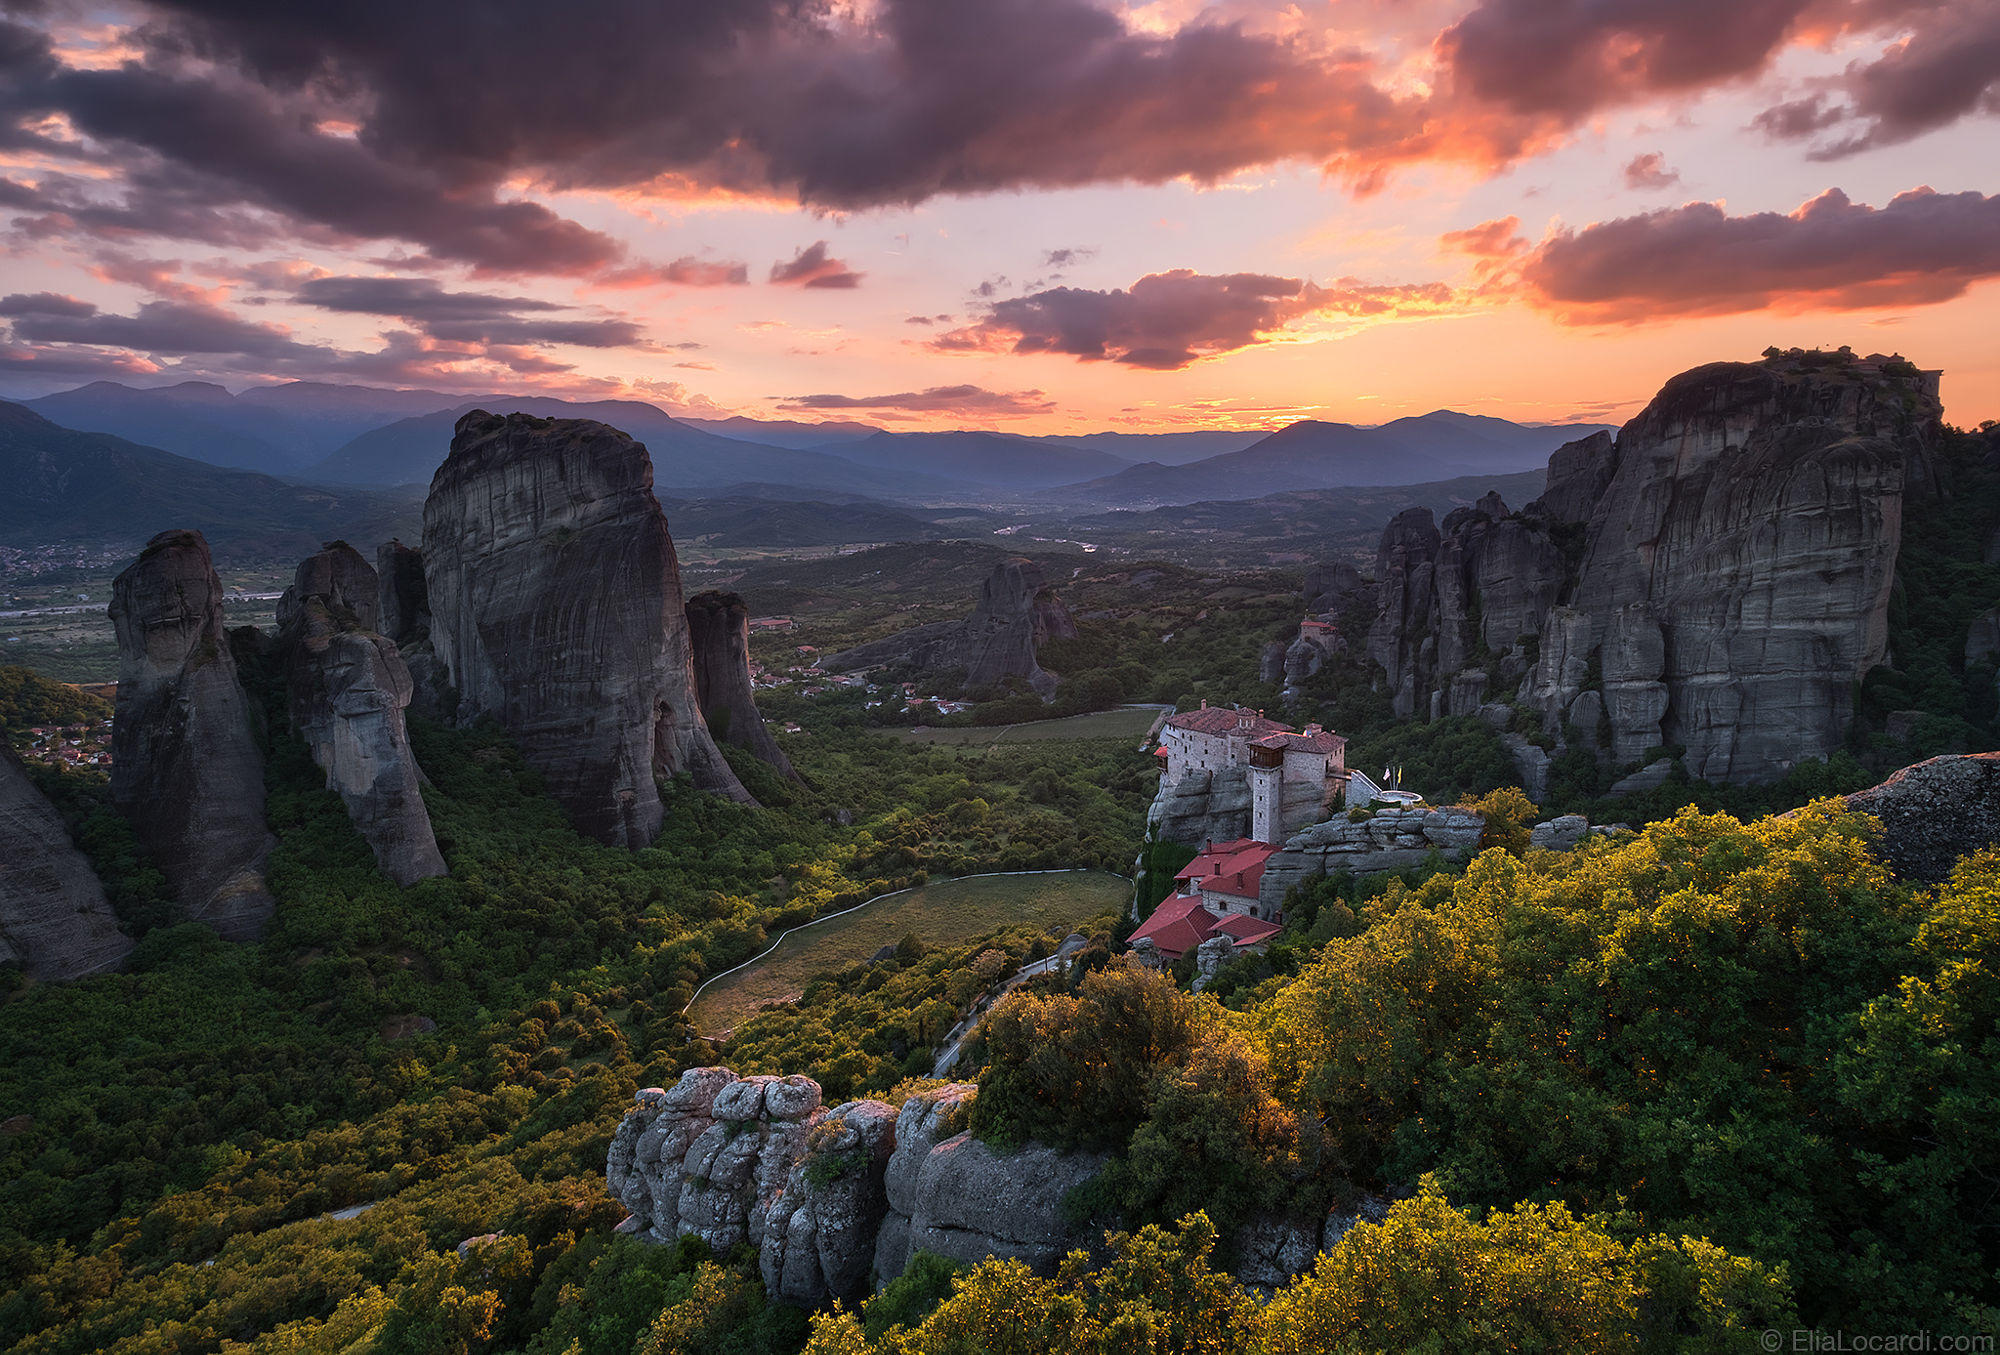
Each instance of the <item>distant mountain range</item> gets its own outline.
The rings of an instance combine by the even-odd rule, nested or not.
[[[101,380],[81,388],[19,403],[66,428],[110,434],[207,463],[275,474],[294,474],[370,428],[454,403],[459,398],[431,391],[400,391],[361,386],[303,382],[253,388],[235,396],[221,386],[199,381],[145,390]]]
[[[1316,489],[1395,486],[1444,481],[1464,476],[1501,475],[1542,468],[1557,446],[1608,425],[1576,424],[1527,426],[1485,416],[1439,411],[1374,427],[1307,420],[1288,426],[1243,449],[1176,466],[1148,462],[1092,482],[1069,486],[1060,492],[1064,501],[1114,507],[1142,507],[1210,501],[1255,499],[1281,493]]]
[[[236,394],[199,381],[147,389],[99,382],[22,404],[66,428],[106,433],[203,462],[330,486],[425,486],[447,452],[454,422],[472,408],[601,419],[645,442],[654,460],[657,489],[675,497],[836,499],[845,495],[898,504],[988,504],[998,500],[1074,512],[1234,500],[1328,488],[1379,487],[1513,473],[1542,467],[1553,448],[1602,424],[1524,425],[1442,410],[1373,427],[1307,420],[1272,433],[1237,430],[1026,436],[994,431],[898,432],[860,422],[682,418],[641,400],[579,401],[498,393],[476,397],[303,382],[255,388]]]
[[[0,544],[30,546],[62,541],[140,544],[170,526],[202,531],[218,554],[237,558],[300,558],[330,539],[347,537],[368,548],[395,535],[414,542],[421,534],[421,504],[417,495],[374,489],[340,489],[291,483],[262,474],[214,466],[105,434],[64,429],[22,405],[0,401],[0,480],[8,489],[0,498]]]
[[[710,433],[637,400],[576,402],[549,397],[490,396],[461,400],[450,407],[369,430],[302,472],[302,478],[334,484],[427,484],[449,450],[453,427],[462,415],[474,409],[529,413],[545,417],[594,419],[617,427],[645,444],[653,460],[656,488],[665,491],[717,490],[756,481],[900,498],[931,494],[948,495],[964,488],[958,481],[916,473],[868,469],[822,451],[773,446]]]

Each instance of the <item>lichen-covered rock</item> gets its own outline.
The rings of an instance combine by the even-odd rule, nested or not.
[[[279,645],[287,678],[289,718],[376,857],[384,873],[401,886],[447,873],[421,794],[422,777],[408,742],[404,713],[413,693],[413,683],[394,642],[373,631],[379,593],[376,571],[346,543],[333,543],[302,563],[278,607]]]
[[[1647,792],[1665,784],[1672,776],[1674,768],[1672,759],[1660,758],[1615,781],[1606,791],[1607,795],[1616,797]]]
[[[1529,846],[1558,851],[1567,851],[1579,844],[1590,833],[1590,824],[1583,815],[1564,815],[1535,825],[1530,832]]]
[[[1320,1254],[1323,1225],[1317,1220],[1310,1221],[1270,1215],[1256,1217],[1238,1229],[1234,1239],[1236,1256],[1233,1273],[1242,1284],[1268,1292],[1283,1286],[1295,1277],[1312,1268]]]
[[[1216,935],[1204,940],[1196,949],[1195,975],[1190,985],[1190,991],[1199,992],[1206,988],[1223,965],[1232,958],[1235,948],[1235,941],[1227,935]]]
[[[644,445],[601,423],[473,412],[458,420],[449,456],[436,473],[425,505],[424,562],[433,648],[458,697],[460,719],[491,714],[508,730],[582,833],[613,845],[644,847],[659,835],[663,812],[656,779],[688,772],[699,787],[749,800],[710,737],[697,700],[679,571],[665,516],[652,491],[653,469]]]
[[[1357,820],[1343,814],[1309,827],[1287,839],[1282,849],[1268,858],[1260,886],[1260,903],[1274,917],[1281,911],[1285,894],[1292,886],[1317,876],[1346,872],[1358,877],[1375,872],[1404,870],[1424,863],[1434,851],[1450,862],[1463,862],[1477,851],[1485,822],[1479,814],[1459,807],[1436,808],[1415,806],[1383,808]]]
[[[1849,808],[1875,816],[1882,825],[1881,853],[1898,877],[1927,884],[1943,881],[1961,856],[2000,843],[2000,752],[1935,757],[1901,769],[1878,785],[1847,797]]]
[[[97,876],[72,842],[59,813],[34,784],[4,735],[0,735],[0,964],[17,964],[31,979],[64,980],[117,968],[131,951],[133,940],[121,933]]]
[[[962,1128],[963,1113],[978,1090],[973,1084],[949,1084],[905,1100],[895,1125],[895,1150],[885,1167],[884,1190],[887,1211],[878,1234],[874,1264],[878,1284],[884,1284],[902,1275],[909,1261],[911,1217],[918,1210],[918,1186],[925,1160],[937,1143],[956,1134]]]
[[[747,750],[786,777],[797,780],[796,773],[764,723],[755,702],[749,669],[748,606],[736,593],[709,590],[688,598],[686,608],[698,701],[713,738]]]
[[[156,536],[115,581],[110,609],[120,650],[120,674],[112,739],[112,800],[131,822],[190,918],[207,923],[228,940],[250,940],[261,934],[275,906],[264,882],[263,867],[274,840],[266,827],[263,758],[222,620],[222,593],[205,540],[197,531],[168,531]]]
[[[1021,1260],[1034,1267],[1048,1269],[1081,1240],[1064,1221],[1062,1202],[1068,1191],[1095,1176],[1109,1160],[1102,1154],[1062,1151],[1035,1143],[1004,1156],[965,1132],[937,1144],[925,1155],[918,1175],[908,1241],[909,1251],[926,1251],[971,1265],[990,1257]]]
[[[823,667],[836,671],[858,670],[900,661],[931,669],[964,668],[968,687],[988,686],[1009,677],[1025,678],[1034,690],[1046,696],[1056,688],[1057,678],[1039,667],[1036,649],[1050,638],[1072,638],[1076,631],[1068,610],[1032,560],[1017,557],[1001,561],[983,583],[978,603],[970,616],[962,622],[935,623],[822,658]]]
[[[883,1174],[896,1144],[897,1109],[879,1101],[865,1100],[839,1105],[816,1122],[805,1136],[804,1152],[790,1170],[782,1192],[766,1211],[759,1263],[768,1290],[788,1301],[805,1304],[854,1294],[865,1286],[876,1255],[877,1233],[887,1208]]]
[[[1352,1207],[1331,1212],[1325,1220],[1321,1230],[1320,1247],[1321,1252],[1332,1252],[1340,1241],[1356,1224],[1364,1222],[1378,1224],[1387,1218],[1394,1203],[1388,1196],[1376,1194],[1362,1194]]]

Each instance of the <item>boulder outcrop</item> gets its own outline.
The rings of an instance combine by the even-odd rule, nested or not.
[[[114,802],[131,822],[190,918],[207,923],[229,940],[258,937],[275,906],[263,879],[263,865],[274,841],[266,825],[263,757],[223,623],[222,592],[205,540],[195,531],[160,533],[115,580],[110,608],[121,655],[112,746],[111,792]]]
[[[750,800],[711,738],[697,699],[678,563],[663,510],[652,492],[653,467],[642,443],[595,421],[495,415],[482,410],[463,415],[426,499],[423,555],[433,650],[457,701],[457,719],[492,715],[509,731],[581,831],[605,843],[642,848],[659,835],[663,812],[656,779],[687,772],[701,789]]]
[[[1047,1268],[1078,1242],[1062,1218],[1062,1196],[1102,1167],[1103,1157],[1034,1146],[1003,1156],[956,1129],[971,1086],[952,1084],[906,1100],[900,1110],[870,1099],[823,1109],[818,1085],[805,1077],[738,1077],[727,1068],[690,1069],[672,1089],[644,1089],[614,1135],[607,1159],[608,1188],[631,1213],[628,1230],[656,1243],[695,1234],[719,1251],[746,1241],[757,1247],[767,1289],[790,1302],[809,1304],[860,1292],[873,1275],[878,1285],[896,1277],[919,1248],[972,1264],[991,1256],[1018,1257]]]
[[[1878,785],[1847,797],[1849,808],[1875,816],[1882,824],[1881,854],[1900,878],[1929,884],[1945,880],[1960,857],[1988,846],[2000,845],[2000,752],[1935,757],[1900,770]]]
[[[330,789],[337,791],[385,874],[402,886],[447,873],[421,794],[422,776],[408,742],[404,713],[412,698],[413,682],[395,644],[374,630],[380,594],[376,572],[355,549],[338,541],[305,560],[278,605],[279,645],[287,681],[289,715],[293,729],[306,742]]]
[[[698,702],[713,738],[747,750],[788,778],[797,779],[788,758],[769,732],[756,705],[750,674],[748,643],[748,608],[742,597],[732,592],[709,590],[688,598],[686,608]]]
[[[100,883],[86,859],[75,847],[58,812],[33,783],[13,748],[0,736],[0,965],[17,964],[27,976],[39,980],[64,980],[117,968],[131,951],[133,942],[120,931]]]
[[[1379,871],[1398,871],[1422,864],[1435,851],[1451,862],[1463,862],[1477,852],[1484,827],[1483,817],[1465,808],[1383,807],[1368,813],[1343,814],[1311,826],[1287,839],[1282,848],[1266,861],[1259,894],[1260,905],[1273,917],[1280,914],[1286,892],[1294,885],[1317,876],[1346,872],[1357,877]]]
[[[1906,493],[1931,492],[1930,456],[1941,427],[1935,379],[1899,359],[1794,352],[1753,364],[1719,363],[1678,375],[1613,440],[1600,433],[1557,450],[1543,496],[1515,515],[1493,495],[1448,516],[1440,532],[1421,508],[1399,515],[1385,531],[1378,559],[1379,608],[1368,642],[1400,715],[1453,716],[1510,696],[1541,711],[1546,729],[1594,748],[1610,766],[1640,762],[1651,749],[1679,746],[1692,776],[1724,782],[1761,782],[1841,746],[1858,680],[1885,657],[1888,606]]]
[[[1038,666],[1037,648],[1048,639],[1074,637],[1074,623],[1063,601],[1047,583],[1037,563],[1018,557],[1001,561],[983,583],[976,608],[965,621],[933,623],[823,658],[822,665],[832,671],[850,671],[903,662],[924,669],[964,669],[967,687],[987,686],[1011,677],[1025,678],[1033,690],[1045,696],[1053,692],[1059,679]]]

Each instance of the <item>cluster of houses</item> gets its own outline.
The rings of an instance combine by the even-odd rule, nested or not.
[[[111,721],[106,719],[92,723],[61,726],[37,726],[25,730],[26,742],[16,746],[16,750],[24,760],[68,767],[100,768],[108,770],[111,764]]]
[[[1265,866],[1290,834],[1325,818],[1334,806],[1354,796],[1373,798],[1374,784],[1346,767],[1346,739],[1313,723],[1300,730],[1265,717],[1262,712],[1233,706],[1210,706],[1205,700],[1198,710],[1173,715],[1164,722],[1157,757],[1166,794],[1189,776],[1243,769],[1252,790],[1248,836],[1202,844],[1196,858],[1176,875],[1177,887],[1131,935],[1133,944],[1149,941],[1163,960],[1172,963],[1218,937],[1227,937],[1235,954],[1260,952],[1283,928],[1280,912],[1259,902]]]

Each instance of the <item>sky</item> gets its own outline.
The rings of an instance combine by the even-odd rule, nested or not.
[[[0,0],[0,396],[23,398],[106,378],[134,385],[292,381],[650,400],[673,413],[1055,432],[1278,426],[1305,417],[1373,423],[1444,407],[1526,421],[1628,418],[1675,372],[1779,345],[1895,352],[1943,372],[1947,419],[1967,427],[2000,416],[2000,0],[633,0],[629,3],[192,0],[113,6]]]

